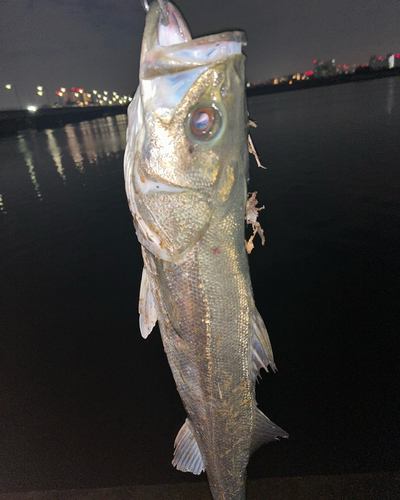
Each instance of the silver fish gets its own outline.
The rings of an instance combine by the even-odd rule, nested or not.
[[[172,3],[166,4],[168,18],[166,23],[156,2],[152,2],[147,16],[142,45],[139,86],[128,112],[127,144],[124,165],[126,191],[144,261],[139,303],[141,334],[146,338],[158,320],[165,351],[180,395],[188,416],[176,438],[173,464],[177,469],[198,474],[206,470],[214,500],[237,500],[245,498],[246,470],[250,455],[262,444],[288,434],[274,424],[256,407],[255,383],[261,369],[275,368],[272,351],[266,328],[254,302],[244,238],[244,224],[247,196],[246,177],[248,168],[247,119],[243,46],[246,42],[243,32],[234,31],[193,39],[183,18]]]

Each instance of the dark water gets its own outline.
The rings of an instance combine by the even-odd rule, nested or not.
[[[40,132],[32,131],[0,141],[1,366],[0,486],[4,489],[32,489],[103,486],[205,480],[175,471],[170,464],[174,439],[185,417],[157,332],[144,341],[139,335],[137,307],[142,263],[124,193],[122,168],[126,119],[120,116]],[[265,374],[257,392],[260,406],[269,417],[290,433],[291,439],[263,447],[251,459],[248,476],[255,477],[396,470],[399,462],[398,418],[399,414],[399,238],[400,78],[395,78],[253,98],[249,103],[251,116],[260,126],[252,135],[267,171],[252,166],[250,189],[259,191],[258,199],[267,208],[260,214],[267,240],[265,248],[257,245],[250,258],[256,301],[269,329],[279,373]]]

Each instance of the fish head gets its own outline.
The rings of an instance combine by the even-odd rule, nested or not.
[[[233,204],[245,206],[245,179],[248,162],[247,141],[247,116],[245,96],[244,56],[241,51],[246,39],[242,32],[234,31],[192,39],[188,27],[176,7],[171,3],[166,3],[168,21],[165,25],[157,2],[153,2],[147,15],[142,46],[138,90],[128,112],[127,146],[125,156],[125,175],[126,189],[139,241],[156,256],[168,261],[179,261],[200,240],[207,228],[230,210]]]

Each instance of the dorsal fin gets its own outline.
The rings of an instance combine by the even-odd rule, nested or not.
[[[147,338],[151,332],[154,326],[157,321],[157,316],[156,307],[153,295],[151,291],[150,281],[148,273],[144,267],[143,269],[139,299],[139,322],[141,334],[143,338]]]
[[[277,370],[274,362],[272,349],[268,334],[264,323],[258,310],[254,306],[254,310],[252,314],[251,325],[253,334],[251,340],[252,368],[252,378],[254,382],[260,375],[260,369],[263,368],[267,371],[269,365],[274,372]]]
[[[185,472],[191,472],[197,475],[206,470],[205,469],[204,463],[195,437],[189,420],[186,419],[175,440],[174,447],[175,445],[174,458],[171,463],[179,470]]]
[[[255,418],[255,422],[252,439],[251,446],[251,454],[262,445],[275,440],[279,440],[279,437],[287,438],[290,436],[285,431],[275,424],[263,413],[256,407]]]

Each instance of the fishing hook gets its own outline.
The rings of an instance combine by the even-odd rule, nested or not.
[[[161,14],[161,23],[164,25],[168,25],[169,21],[168,13],[166,8],[166,4],[165,0],[157,0],[158,2]],[[145,11],[148,12],[150,8],[148,1],[149,0],[141,0],[142,5]]]

